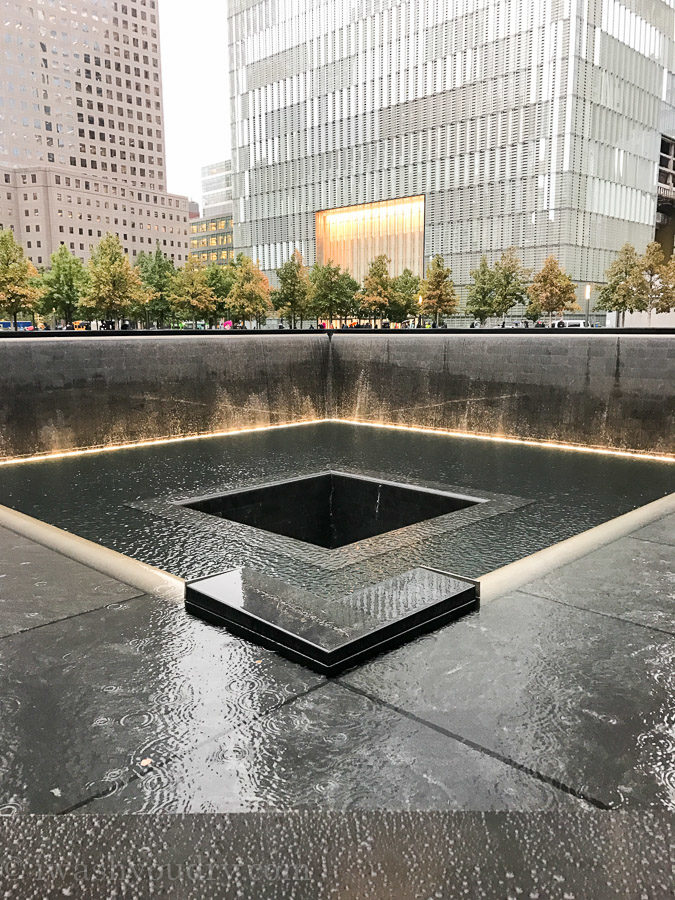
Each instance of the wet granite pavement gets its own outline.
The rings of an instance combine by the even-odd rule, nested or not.
[[[150,597],[0,529],[0,817],[10,847],[16,828],[30,836],[40,821],[46,848],[55,835],[51,861],[63,854],[64,821],[73,836],[94,828],[99,853],[101,836],[126,821],[114,844],[119,859],[129,852],[136,820],[152,831],[174,828],[174,845],[164,842],[152,859],[194,854],[181,829],[194,829],[196,845],[206,839],[199,823],[169,826],[161,813],[299,812],[276,820],[275,840],[297,822],[299,840],[310,841],[312,824],[299,811],[343,813],[320,827],[352,830],[351,810],[373,815],[360,837],[379,860],[369,878],[352,865],[353,881],[335,874],[343,896],[383,895],[398,869],[381,843],[393,821],[392,854],[416,849],[394,813],[414,813],[425,837],[445,841],[441,859],[423,847],[396,896],[431,896],[435,876],[446,895],[537,896],[669,896],[664,867],[668,852],[668,823],[675,808],[675,648],[672,584],[673,514],[488,604],[476,613],[331,681],[185,614],[182,606]],[[278,874],[256,893],[251,874],[232,866],[224,877],[228,896],[316,896],[315,886]],[[248,826],[226,815],[215,821],[237,841]],[[23,814],[78,812],[63,819],[36,819]],[[604,841],[606,854],[600,863],[593,839]],[[489,864],[479,846],[489,838]],[[424,818],[454,810],[456,818]]]

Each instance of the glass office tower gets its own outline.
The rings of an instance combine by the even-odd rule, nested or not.
[[[630,240],[641,250],[655,235],[661,138],[675,135],[673,64],[674,0],[312,0],[229,0],[229,24],[232,97],[235,245],[257,258],[269,275],[298,248],[310,264],[315,258],[352,260],[353,275],[361,278],[368,253],[388,251],[392,259],[413,261],[420,272],[434,254],[442,253],[463,292],[483,252],[492,261],[511,245],[520,249],[526,266],[537,267],[553,253],[578,284],[581,303],[586,283],[599,283],[619,246]],[[420,209],[422,236],[398,233],[395,220],[405,207]],[[333,246],[329,236],[331,220],[342,244]],[[364,229],[364,214],[375,224],[376,236]],[[360,230],[364,244],[356,247],[354,234]]]

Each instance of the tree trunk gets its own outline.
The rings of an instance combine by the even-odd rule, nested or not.
[[[14,331],[18,331],[17,318],[18,313],[14,311],[13,317],[13,321]]]

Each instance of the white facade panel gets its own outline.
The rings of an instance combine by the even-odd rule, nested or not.
[[[484,252],[491,261],[513,244],[521,250],[526,266],[539,267],[552,252],[579,284],[600,282],[617,249],[629,239],[641,250],[654,236],[657,197],[656,174],[662,130],[673,118],[673,3],[654,0],[348,0],[231,0],[229,8],[234,188],[239,201],[235,221],[235,244],[255,256],[270,276],[296,246],[311,264],[315,258],[315,214],[319,210],[420,195],[426,198],[425,257],[442,254],[461,288]]]

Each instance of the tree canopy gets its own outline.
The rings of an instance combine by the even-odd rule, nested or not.
[[[17,318],[20,311],[30,315],[36,311],[42,292],[41,288],[36,281],[38,273],[34,265],[24,254],[23,248],[17,243],[12,230],[0,230],[0,309],[12,319],[15,331],[17,327]]]
[[[422,284],[422,310],[423,314],[434,317],[437,325],[441,316],[453,314],[456,310],[458,305],[458,299],[451,276],[453,271],[445,265],[442,254],[437,254],[431,261],[427,269],[426,277]]]
[[[312,294],[312,286],[307,268],[299,251],[295,250],[292,256],[277,271],[277,276],[279,280],[279,287],[275,294],[275,305],[281,317],[288,320],[291,328],[295,328],[298,321],[301,322],[308,316]]]
[[[88,265],[88,283],[85,295],[81,299],[81,308],[89,310],[92,316],[100,320],[117,320],[125,317],[133,307],[137,310],[149,301],[149,296],[142,283],[139,273],[131,264],[117,235],[108,233],[101,240],[91,255]]]
[[[576,303],[576,290],[573,281],[561,268],[557,259],[553,256],[549,256],[545,261],[543,267],[535,276],[529,288],[530,305],[527,312],[531,315],[548,314],[550,324],[553,314],[562,314],[567,311],[579,310],[580,308]]]
[[[82,261],[78,257],[74,256],[63,243],[51,256],[49,270],[44,273],[41,280],[44,290],[40,305],[43,314],[47,315],[54,314],[57,318],[65,320],[66,324],[72,324],[79,309],[81,299],[84,295],[88,287],[88,278],[86,269]]]

